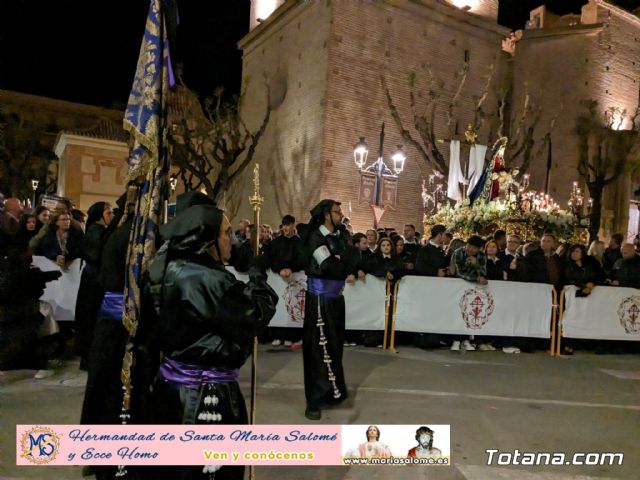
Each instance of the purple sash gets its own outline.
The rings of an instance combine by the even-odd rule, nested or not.
[[[165,356],[160,366],[158,373],[158,377],[171,382],[179,384],[189,389],[198,389],[203,384],[212,384],[236,382],[239,376],[239,369],[213,368],[209,368],[198,365],[186,364]]]
[[[334,298],[341,295],[345,284],[345,280],[336,280],[324,279],[312,277],[307,277],[307,291],[317,296],[322,296],[328,298]]]
[[[123,301],[124,297],[123,293],[109,292],[105,292],[99,311],[99,317],[110,320],[122,321],[123,307]]]

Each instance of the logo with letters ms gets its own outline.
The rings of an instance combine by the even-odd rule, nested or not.
[[[54,460],[58,453],[59,449],[59,440],[62,435],[56,434],[51,428],[37,426],[27,431],[22,435],[20,447],[21,447],[21,457],[25,458],[30,462],[34,464],[45,464]]]

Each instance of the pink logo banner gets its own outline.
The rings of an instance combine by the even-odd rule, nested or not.
[[[341,426],[323,425],[314,426],[268,425],[50,425],[46,426],[28,425],[18,425],[16,433],[17,447],[17,465],[199,465],[207,464],[235,465],[331,465],[341,458]]]
[[[197,425],[16,425],[16,464],[25,466],[54,465],[266,465],[282,466],[295,465],[399,465],[404,464],[449,465],[449,426],[382,425],[378,426],[355,425]]]

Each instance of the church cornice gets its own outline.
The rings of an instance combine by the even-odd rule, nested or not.
[[[60,158],[67,147],[71,145],[76,146],[82,146],[124,153],[128,153],[129,149],[127,144],[123,142],[98,138],[88,137],[86,136],[61,132],[58,136],[54,145],[53,150],[57,157]]]
[[[551,28],[525,30],[522,40],[524,41],[552,37],[561,36],[584,35],[596,34],[601,32],[604,26],[603,24],[599,23],[597,24],[582,24],[574,26],[566,26]]]
[[[592,0],[599,6],[605,8],[626,20],[634,24],[638,27],[640,27],[640,17],[620,7],[616,6],[605,0]]]

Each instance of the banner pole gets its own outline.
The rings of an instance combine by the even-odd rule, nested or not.
[[[561,351],[562,329],[562,321],[563,317],[565,300],[566,292],[566,288],[561,291],[560,298],[558,320],[558,324],[556,332],[556,337],[557,341],[556,346],[556,357],[562,357]]]
[[[551,336],[550,355],[554,357],[556,353],[555,351],[555,347],[557,331],[556,324],[557,326],[558,312],[558,297],[555,288],[553,288],[552,293],[552,308],[551,323],[552,321],[551,328]]]
[[[253,177],[254,188],[253,195],[248,198],[253,208],[254,218],[254,235],[252,241],[255,257],[260,254],[259,248],[260,216],[260,212],[261,206],[264,200],[260,195],[259,168],[257,161],[254,170],[254,179]],[[253,341],[251,375],[251,397],[249,422],[253,425],[256,421],[257,385],[257,367],[258,339],[255,335]],[[249,465],[249,479],[255,480],[255,469],[253,465]]]

